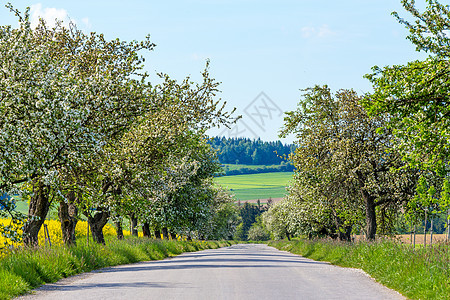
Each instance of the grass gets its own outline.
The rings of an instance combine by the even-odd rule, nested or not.
[[[380,283],[399,292],[410,299],[450,299],[450,272],[449,243],[438,243],[430,247],[413,248],[407,245],[391,241],[373,242],[375,243],[361,242],[353,244],[324,240],[309,241],[304,240],[289,241],[273,241],[268,244],[274,247],[307,257],[316,260],[327,261],[338,266],[358,268],[362,269]]]
[[[242,201],[259,199],[276,198],[282,198],[286,193],[286,187],[293,176],[293,172],[277,172],[275,173],[271,173],[253,174],[243,175],[225,176],[216,178],[216,183],[228,188],[230,190],[235,194],[237,199]]]
[[[58,246],[40,248],[36,250],[24,249],[15,251],[0,260],[0,299],[7,299],[27,293],[32,289],[46,283],[50,283],[69,276],[105,267],[151,260],[157,260],[187,252],[216,248],[230,245],[230,242],[203,241],[161,241],[132,237],[120,241],[113,239],[105,246],[92,243],[88,245],[83,241],[79,240],[77,246],[72,247]]]

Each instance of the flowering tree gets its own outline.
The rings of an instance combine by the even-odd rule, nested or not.
[[[28,245],[36,245],[38,232],[49,209],[50,201],[49,197],[52,191],[62,193],[58,181],[62,169],[69,170],[81,166],[102,151],[109,140],[121,135],[126,128],[141,113],[143,96],[148,88],[144,81],[147,75],[138,73],[144,60],[136,54],[141,49],[152,50],[153,44],[147,39],[142,42],[123,43],[118,40],[106,41],[101,34],[86,35],[79,31],[72,25],[67,28],[60,23],[54,28],[48,28],[42,20],[36,29],[31,29],[28,9],[23,15],[9,6],[16,14],[20,20],[19,28],[14,29],[9,26],[0,26],[0,67],[1,71],[0,90],[0,162],[1,181],[0,188],[3,192],[17,191],[20,183],[28,183],[31,187],[28,220],[24,228],[24,242]]]
[[[147,95],[146,110],[120,139],[106,147],[104,164],[99,170],[115,189],[121,191],[121,196],[102,200],[99,196],[93,197],[97,204],[92,203],[88,206],[99,206],[112,208],[113,215],[117,217],[128,215],[139,218],[144,225],[144,233],[149,234],[150,222],[154,228],[174,226],[173,221],[168,221],[169,215],[182,214],[177,210],[189,211],[184,207],[177,207],[175,199],[182,199],[181,194],[188,195],[189,200],[183,201],[192,208],[203,198],[197,194],[199,188],[204,184],[203,179],[211,178],[218,169],[214,154],[206,143],[203,133],[211,126],[227,125],[235,121],[231,114],[223,109],[225,104],[215,99],[218,83],[209,77],[207,63],[201,83],[193,83],[188,78],[179,83],[171,79],[168,75],[160,74],[164,82],[154,87]],[[178,222],[183,219],[179,215]],[[125,194],[127,200],[123,201]],[[186,189],[190,189],[189,194]]]
[[[159,178],[153,181],[153,186],[147,199],[143,199],[141,208],[138,213],[140,219],[158,232],[162,229],[165,234],[169,228],[173,233],[190,235],[204,236],[203,231],[204,224],[210,220],[212,212],[222,205],[219,194],[213,186],[213,176],[220,170],[220,166],[217,162],[216,157],[210,146],[203,137],[191,133],[184,139],[191,147],[184,149],[184,157],[171,156],[159,173]]]
[[[352,224],[358,223],[360,207],[364,207],[366,230],[369,239],[374,239],[377,229],[376,207],[393,211],[398,211],[399,206],[410,198],[414,192],[415,182],[415,171],[407,168],[399,168],[405,166],[399,154],[390,150],[392,135],[388,130],[379,132],[377,129],[385,123],[385,116],[370,118],[360,103],[361,99],[353,90],[341,90],[333,95],[326,85],[307,89],[296,111],[288,112],[282,134],[295,133],[297,140],[297,148],[291,158],[298,170],[299,189],[294,188],[290,190],[291,196],[314,203],[309,208],[323,207],[333,216],[337,234],[344,232],[348,240]],[[313,212],[303,205],[306,213]],[[399,170],[395,173],[391,172],[391,168]]]

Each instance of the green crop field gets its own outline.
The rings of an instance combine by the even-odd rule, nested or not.
[[[277,198],[282,198],[286,192],[286,187],[293,176],[293,172],[277,172],[275,173],[249,174],[243,175],[225,176],[216,178],[216,182],[233,192],[236,195],[236,199],[243,201],[260,199]]]

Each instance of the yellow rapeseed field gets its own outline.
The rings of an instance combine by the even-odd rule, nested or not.
[[[62,236],[61,225],[59,221],[55,220],[47,220],[43,223],[46,224],[49,232],[50,238],[52,245],[60,245],[63,243]],[[77,238],[81,238],[86,237],[87,233],[87,221],[78,221],[76,228],[76,234]],[[116,231],[111,224],[106,224],[103,230],[104,236],[116,236]],[[43,225],[39,233],[39,244],[44,246],[45,242],[44,227]],[[10,245],[17,246],[21,246],[21,244],[13,243],[11,241],[0,235],[0,245],[4,245],[6,241]],[[0,224],[5,226],[10,225],[10,219],[0,219]],[[22,234],[21,228],[17,228],[17,233]],[[129,235],[129,231],[124,231],[124,235]]]
[[[50,238],[51,245],[63,245],[62,235],[61,224],[58,220],[45,220],[44,224],[47,226]],[[15,243],[0,234],[0,254],[0,258],[6,254],[1,248],[5,246],[10,247],[19,247],[23,246],[23,243]],[[76,235],[77,239],[86,238],[87,234],[87,227],[88,225],[86,221],[78,221],[76,228]],[[104,236],[107,237],[107,236],[114,237],[116,236],[116,231],[114,227],[110,224],[106,224],[103,230]],[[46,241],[44,231],[45,226],[42,226],[38,236],[39,240],[39,245],[45,245],[49,241]],[[11,219],[0,219],[0,225],[7,226],[11,224]],[[22,235],[22,224],[16,228],[17,235]],[[131,235],[130,231],[126,230],[123,230],[124,235],[127,236]],[[177,235],[177,240],[185,240],[187,239],[182,237]],[[141,230],[138,234],[139,237],[143,237]],[[161,233],[161,239],[163,239],[163,235]]]

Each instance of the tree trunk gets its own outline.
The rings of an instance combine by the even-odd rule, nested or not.
[[[131,223],[131,232],[132,236],[136,236],[136,237],[138,236],[138,232],[137,227],[138,221],[134,214],[134,213],[130,215]]]
[[[76,239],[75,230],[78,219],[77,217],[78,213],[78,209],[76,205],[76,200],[75,193],[72,191],[67,194],[67,204],[65,201],[61,201],[59,207],[58,214],[61,224],[62,235],[64,244],[69,246],[70,245],[76,245]]]
[[[366,214],[366,227],[367,239],[370,240],[374,240],[376,236],[377,225],[376,218],[376,210],[375,199],[365,191],[362,192],[362,193],[364,201],[365,201]]]
[[[44,182],[40,181],[33,186],[33,195],[30,201],[28,215],[28,221],[25,223],[23,231],[23,241],[26,247],[38,247],[38,234],[41,227],[44,222],[46,217],[49,210],[50,204],[49,198],[50,188],[42,183]]]
[[[425,218],[424,233],[424,247],[426,247],[426,243],[427,227],[427,210],[425,210]]]
[[[161,239],[161,233],[159,229],[155,229],[154,231],[155,235],[156,240],[157,239]]]
[[[147,222],[143,224],[142,228],[143,232],[143,236],[148,238],[152,237],[151,236],[150,230],[149,223],[147,223]]]
[[[168,229],[169,228],[166,227],[162,228],[162,230],[163,238],[168,240],[169,238]]]
[[[430,232],[430,245],[432,245],[433,241],[433,219],[431,219]]]
[[[171,231],[169,232],[170,234],[170,236],[172,240],[177,240],[177,237],[175,232]]]
[[[92,235],[94,241],[100,244],[105,244],[105,242],[103,234],[103,227],[107,224],[109,216],[109,212],[99,209],[99,211],[92,216],[88,216],[89,222],[90,227]]]
[[[290,240],[291,242],[291,238],[289,232],[286,232],[286,236],[289,242]]]
[[[450,240],[450,207],[447,212],[447,242],[449,242]]]
[[[344,241],[350,242],[351,240],[351,236],[352,226],[347,226],[343,227],[344,231],[339,230],[339,240]]]
[[[120,240],[124,239],[124,237],[122,223],[121,221],[116,221],[118,222],[115,222],[116,227],[117,239]]]

